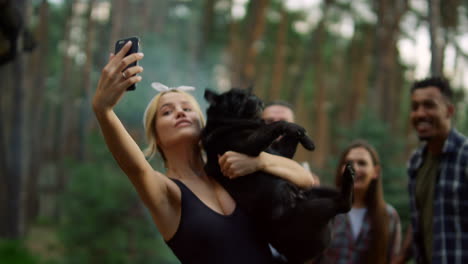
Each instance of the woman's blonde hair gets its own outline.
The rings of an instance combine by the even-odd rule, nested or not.
[[[175,89],[170,89],[172,90],[165,91],[158,94],[153,98],[147,107],[145,111],[143,121],[145,129],[145,133],[148,144],[147,148],[144,151],[144,153],[147,158],[152,158],[158,151],[166,164],[166,158],[162,150],[157,141],[157,132],[155,127],[160,100],[162,96],[168,93],[179,93],[185,95],[189,102],[192,106],[194,111],[198,114],[200,122],[200,127],[203,128],[205,123],[204,116],[199,104],[195,98],[190,94],[186,92]]]

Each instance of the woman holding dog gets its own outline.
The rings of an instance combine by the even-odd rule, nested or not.
[[[197,102],[191,95],[176,88],[161,92],[152,99],[145,113],[145,130],[149,144],[146,154],[150,157],[158,151],[163,159],[167,169],[165,173],[154,170],[139,147],[126,130],[113,109],[130,85],[140,82],[141,76],[135,75],[144,71],[140,65],[125,69],[128,65],[143,58],[142,52],[123,57],[131,47],[131,43],[127,43],[118,54],[112,55],[108,63],[103,69],[93,100],[93,108],[108,147],[113,156],[132,183],[151,214],[154,222],[165,240],[182,263],[272,263],[272,257],[266,241],[256,230],[225,189],[204,172],[204,163],[199,142],[201,130],[204,124],[203,115]],[[289,159],[264,153],[255,158],[255,162],[241,154],[227,151],[219,160],[223,173],[230,178],[240,177],[258,170],[263,170],[285,179],[303,188],[307,188],[313,185],[313,177],[297,163]]]
[[[325,252],[322,259],[315,263],[354,263],[358,264],[390,263],[391,259],[399,252],[401,241],[401,228],[399,215],[395,209],[384,201],[381,170],[379,157],[374,147],[364,141],[360,140],[352,143],[343,151],[337,167],[335,182],[340,187],[342,172],[346,163],[351,162],[355,171],[354,196],[352,210],[346,214],[336,215],[333,228],[333,237],[330,246]]]

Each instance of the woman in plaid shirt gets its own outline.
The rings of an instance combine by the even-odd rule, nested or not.
[[[335,181],[337,186],[340,186],[342,171],[346,162],[351,162],[356,172],[353,207],[349,213],[336,215],[333,227],[333,237],[329,248],[324,252],[323,257],[316,263],[360,263],[380,263],[388,263],[399,252],[401,241],[401,228],[399,215],[395,209],[384,201],[382,183],[382,177],[379,157],[375,149],[368,143],[362,140],[358,140],[349,145],[342,153],[337,170]]]

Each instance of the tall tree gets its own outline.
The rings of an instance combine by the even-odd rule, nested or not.
[[[255,79],[255,66],[261,39],[265,28],[266,12],[269,2],[269,0],[258,0],[256,1],[250,1],[248,7],[246,22],[244,26],[244,30],[247,36],[244,40],[243,46],[242,57],[240,72],[241,87],[249,86],[253,84]]]
[[[367,102],[367,98],[369,82],[369,77],[371,73],[372,52],[372,48],[374,41],[375,26],[367,23],[355,23],[354,34],[347,48],[347,54],[345,62],[348,70],[345,73],[341,81],[342,93],[346,93],[347,96],[340,96],[336,97],[336,102],[340,106],[340,124],[350,125],[358,118],[360,110]]]
[[[273,65],[272,80],[271,87],[270,91],[266,94],[266,98],[275,100],[280,98],[281,94],[281,87],[283,86],[284,76],[285,71],[287,42],[288,24],[288,15],[284,7],[281,4],[280,9],[281,18],[278,31],[277,31]]]
[[[27,229],[37,219],[39,212],[40,200],[38,184],[42,166],[45,160],[44,149],[44,141],[36,139],[46,137],[45,130],[44,110],[45,106],[44,94],[46,93],[46,77],[48,73],[48,67],[37,67],[37,65],[45,65],[49,53],[48,49],[49,41],[49,4],[47,0],[42,0],[39,9],[39,23],[36,29],[35,34],[38,44],[38,48],[33,53],[29,62],[28,71],[32,77],[27,85],[29,97],[28,121],[29,127],[28,131],[35,131],[35,133],[27,133],[30,157],[27,171],[26,186],[26,190],[25,218],[28,222],[24,225]]]
[[[431,49],[431,74],[434,76],[443,76],[443,70],[444,54],[446,43],[444,33],[444,29],[442,28],[441,7],[441,0],[427,0],[428,4],[429,14],[428,14]],[[456,11],[455,14],[456,17]]]
[[[163,33],[166,28],[167,22],[167,17],[169,6],[169,0],[157,0],[159,1],[154,1],[156,5],[155,12],[154,32]],[[154,0],[149,0],[152,1]]]
[[[142,14],[139,27],[143,32],[150,32],[155,30],[152,30],[154,25],[153,20],[153,14],[155,1],[149,0],[142,0],[139,6],[139,8],[138,13]]]
[[[324,49],[319,49],[314,52],[312,64],[314,65],[314,93],[313,104],[312,106],[314,110],[314,126],[313,135],[318,145],[316,151],[316,157],[314,160],[314,165],[319,168],[323,168],[325,165],[329,150],[329,123],[328,102],[329,100],[327,92],[326,69],[326,63],[324,57]],[[325,22],[327,18],[328,9],[329,5],[325,5],[324,10],[324,15],[316,31],[316,40],[320,43],[325,43],[326,35],[327,34],[325,26]]]
[[[10,143],[8,151],[10,157],[8,160],[6,178],[6,191],[7,195],[6,204],[6,225],[1,227],[1,235],[10,238],[18,238],[23,234],[24,215],[22,209],[22,198],[24,170],[24,142],[25,124],[24,120],[25,114],[25,97],[24,74],[24,55],[19,51],[14,59],[9,65],[3,66],[9,68],[11,77],[15,82],[13,93],[11,108],[12,117]],[[25,19],[27,4],[25,0],[17,0],[12,3],[17,9],[21,19]],[[21,50],[18,46],[16,50]],[[20,30],[24,30],[23,26]]]
[[[111,17],[111,21],[112,23],[110,39],[111,43],[110,42],[111,46],[112,47],[116,40],[122,38],[123,26],[123,22],[125,21],[124,17],[126,17],[125,14],[125,5],[127,1],[128,0],[112,0]]]
[[[197,62],[204,62],[205,58],[205,52],[213,39],[213,31],[215,20],[214,22],[215,16],[215,5],[218,0],[205,0],[203,5],[203,9],[201,19],[201,36],[198,36],[199,39],[197,48],[196,49],[196,54],[195,54]]]
[[[9,209],[14,207],[11,203],[10,196],[11,175],[9,173],[10,164],[9,160],[11,159],[10,154],[10,145],[6,142],[10,142],[9,137],[11,133],[11,108],[13,81],[10,72],[11,65],[9,64],[0,67],[0,78],[3,80],[2,89],[0,89],[0,134],[0,150],[3,155],[0,155],[0,230],[0,237],[6,237],[10,236],[11,227],[10,224],[11,213]]]
[[[73,121],[75,114],[74,104],[69,104],[74,101],[73,94],[75,86],[73,81],[74,65],[73,58],[69,51],[72,44],[71,32],[76,18],[76,12],[75,5],[78,0],[70,0],[66,2],[65,12],[67,13],[63,34],[62,67],[62,75],[60,81],[59,98],[59,102],[56,102],[54,109],[50,113],[55,121],[51,127],[52,130],[50,135],[55,135],[51,144],[53,153],[51,158],[56,165],[54,185],[50,190],[53,197],[58,197],[65,184],[65,172],[64,163],[65,157],[70,154],[73,146],[69,136],[73,130]],[[54,208],[53,217],[58,220],[60,213],[60,208],[57,203]]]
[[[229,34],[229,43],[226,50],[227,56],[227,64],[229,69],[230,77],[230,85],[233,87],[240,87],[241,81],[240,82],[241,61],[240,57],[241,51],[241,38],[239,30],[240,26],[240,21],[235,19],[232,15],[233,1],[229,0],[230,6],[230,17],[229,21],[230,21],[228,30]]]
[[[97,0],[90,0],[88,4],[88,11],[86,17],[87,26],[86,29],[86,35],[85,48],[86,60],[83,69],[83,82],[82,87],[83,87],[81,104],[80,109],[80,115],[78,128],[79,128],[78,158],[78,159],[82,161],[85,159],[86,143],[86,136],[88,132],[90,116],[91,115],[90,111],[91,107],[90,100],[91,95],[92,83],[91,77],[93,66],[93,51],[95,40],[95,33],[96,21],[93,17],[93,11]]]
[[[306,107],[313,107],[314,111],[313,126],[312,135],[318,146],[314,154],[313,162],[316,167],[323,168],[329,151],[329,126],[327,102],[328,100],[326,89],[325,73],[326,71],[325,67],[324,50],[323,45],[327,36],[326,23],[328,19],[330,9],[334,3],[334,0],[327,0],[323,2],[322,10],[323,14],[315,29],[311,33],[305,47],[304,55],[300,57],[299,71],[293,80],[289,101],[299,105],[304,96],[302,96],[305,77],[312,65],[314,80],[313,85],[314,95],[313,104],[307,104]],[[299,120],[301,124],[306,124],[310,122],[310,117],[306,115],[304,120]]]
[[[395,79],[398,72],[397,70],[398,56],[396,45],[400,31],[400,22],[408,7],[408,0],[375,0],[375,10],[377,17],[375,51],[374,74],[373,72],[374,79],[372,83],[369,101],[382,119],[387,123],[391,124],[394,120],[395,108],[397,104],[396,97],[397,96]]]

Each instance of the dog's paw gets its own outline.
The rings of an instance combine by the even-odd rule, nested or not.
[[[313,142],[307,134],[305,129],[301,126],[300,126],[296,124],[289,123],[285,135],[293,137],[297,139],[305,149],[310,150],[314,150],[315,146]]]
[[[345,166],[345,169],[342,176],[343,178],[343,185],[346,186],[353,185],[355,177],[355,171],[353,168],[352,164],[349,162],[347,162]]]
[[[311,139],[309,138],[307,134],[305,134],[301,139],[300,137],[300,142],[302,146],[306,149],[311,151],[315,149],[315,145]]]
[[[342,175],[341,197],[341,199],[339,213],[344,213],[348,212],[351,208],[354,197],[354,186],[355,172],[350,162],[346,163],[344,171]]]

